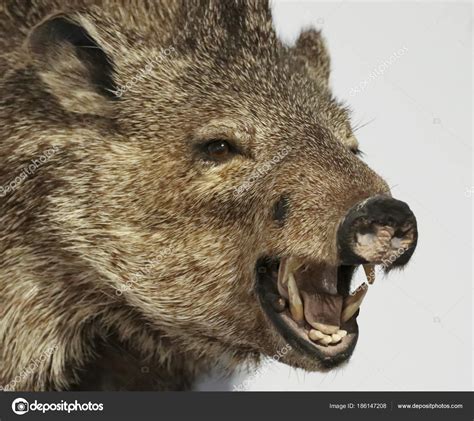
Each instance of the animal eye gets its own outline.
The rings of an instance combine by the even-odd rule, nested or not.
[[[214,140],[207,143],[205,147],[205,151],[209,158],[216,161],[223,161],[229,158],[233,151],[231,145],[227,141],[223,140]]]
[[[354,155],[358,156],[362,156],[365,154],[358,148],[355,148],[351,149],[351,151]]]

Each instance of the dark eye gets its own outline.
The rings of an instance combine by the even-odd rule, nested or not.
[[[232,152],[232,147],[227,141],[223,140],[215,140],[208,143],[205,147],[205,151],[208,156],[213,160],[218,161],[223,161],[229,158]]]
[[[364,154],[361,150],[357,148],[353,148],[352,150],[351,148],[351,151],[354,155],[359,156],[363,156]]]

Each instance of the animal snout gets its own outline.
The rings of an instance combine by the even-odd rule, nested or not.
[[[416,247],[418,234],[416,219],[412,211],[405,202],[386,196],[379,195],[368,199],[351,208],[339,227],[337,237],[339,256],[341,263],[346,265],[363,264],[382,264],[387,267],[404,265],[408,262]]]

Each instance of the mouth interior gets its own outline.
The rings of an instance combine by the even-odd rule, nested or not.
[[[307,261],[303,259],[292,257],[285,257],[280,259],[266,259],[266,276],[260,277],[265,286],[262,299],[268,303],[277,317],[302,340],[327,353],[332,353],[348,347],[357,334],[357,325],[355,320],[359,312],[360,306],[368,290],[368,285],[373,283],[375,278],[374,265],[364,265],[367,281],[351,293],[350,290],[351,278],[357,266],[332,266],[325,264]]]

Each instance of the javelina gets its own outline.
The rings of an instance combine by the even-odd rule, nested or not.
[[[388,268],[406,265],[417,242],[416,220],[407,205],[392,198],[387,184],[361,160],[346,107],[334,98],[329,87],[329,56],[320,33],[312,28],[302,32],[294,46],[285,46],[275,34],[269,5],[263,1],[70,1],[1,1],[0,6],[0,240],[0,384],[7,390],[174,390],[190,388],[196,376],[216,365],[231,371],[237,364],[291,348],[280,361],[309,370],[327,370],[349,359],[358,337],[356,318],[365,288],[350,296],[349,286],[354,269],[363,264],[368,272],[397,253]]]

